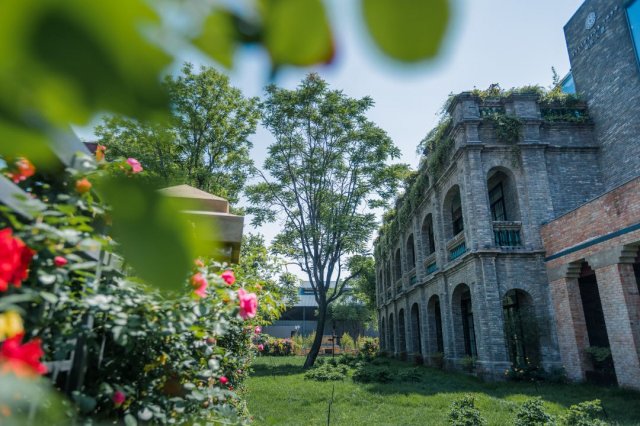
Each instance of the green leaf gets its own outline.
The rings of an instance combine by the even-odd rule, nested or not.
[[[264,13],[264,43],[271,57],[274,64],[288,64],[302,66],[331,61],[334,52],[331,32],[327,18],[324,6],[321,0],[264,0],[262,4]]]
[[[406,62],[415,62],[434,57],[438,53],[449,21],[450,9],[448,0],[428,0],[424,1],[406,0],[362,0],[362,10],[364,19],[371,35],[378,46],[384,53],[395,59]]]
[[[0,56],[7,59],[0,64],[0,84],[4,89],[0,95],[0,108],[8,111],[12,117],[23,117],[36,111],[50,122],[66,126],[69,122],[84,123],[97,111],[106,110],[132,115],[144,115],[166,110],[167,102],[160,85],[159,75],[170,62],[170,57],[143,37],[141,28],[156,25],[159,21],[152,9],[141,0],[84,1],[80,0],[26,0],[18,2],[3,2],[0,8]]]
[[[98,402],[93,398],[89,396],[83,394],[75,390],[72,394],[72,398],[76,403],[81,412],[85,414],[89,413],[94,410]]]
[[[131,414],[127,414],[126,416],[125,414],[124,421],[126,426],[137,426],[138,423],[137,422],[136,418]]]
[[[233,57],[237,36],[233,23],[233,16],[227,11],[219,9],[208,16],[203,26],[202,32],[199,38],[195,40],[195,44],[215,60],[227,68],[231,68],[233,61]]]
[[[160,194],[154,186],[139,179],[127,177],[107,178],[98,184],[98,188],[107,203],[112,206],[113,236],[120,246],[121,252],[137,273],[145,282],[162,290],[179,290],[184,282],[195,258],[199,254],[212,253],[211,240],[216,234],[203,217],[188,217],[180,210],[190,210],[176,204],[176,201]]]

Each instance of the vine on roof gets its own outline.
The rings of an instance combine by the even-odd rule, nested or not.
[[[381,244],[381,254],[383,255],[391,250],[399,238],[400,229],[404,229],[409,224],[414,211],[420,204],[424,195],[430,184],[429,176],[434,178],[442,174],[448,162],[455,143],[451,135],[453,121],[448,111],[458,95],[451,94],[444,103],[440,113],[440,120],[419,144],[416,151],[423,156],[420,161],[419,169],[408,176],[405,186],[405,191],[396,198],[396,208],[388,211],[383,215],[383,221],[376,244]],[[512,95],[535,95],[540,106],[542,119],[546,122],[560,122],[583,123],[591,122],[587,110],[581,107],[582,102],[579,96],[562,92],[561,87],[557,84],[549,90],[539,85],[528,85],[506,90],[501,88],[499,84],[492,84],[485,90],[475,89],[470,93],[479,99],[482,105],[489,102],[501,103]],[[490,113],[482,117],[493,124],[498,141],[517,145],[523,121],[519,117],[508,115],[499,108],[492,108]]]

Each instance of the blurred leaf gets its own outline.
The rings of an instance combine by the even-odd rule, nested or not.
[[[44,424],[51,425],[74,424],[65,407],[65,402],[59,394],[52,388],[49,380],[44,378],[18,378],[11,374],[0,374],[0,407],[11,413],[11,417],[1,417],[0,422],[3,426],[16,426],[29,424],[38,425]]]
[[[36,113],[52,122],[66,125],[69,121],[84,123],[98,110],[110,110],[132,115],[142,115],[166,109],[166,100],[159,83],[159,74],[170,61],[168,56],[142,36],[141,29],[158,20],[152,9],[140,0],[83,1],[79,0],[26,0],[18,2],[3,2],[0,8],[0,55],[5,59],[0,64],[0,107],[9,111],[11,116],[23,121]],[[43,118],[35,114],[36,120]]]
[[[138,423],[137,422],[136,418],[131,414],[127,414],[126,416],[125,414],[124,421],[126,426],[137,426]]]
[[[46,139],[40,134],[29,129],[18,123],[8,121],[0,117],[0,155],[6,158],[12,158],[20,156],[26,157],[39,168],[50,164],[54,162],[55,158],[47,143]]]
[[[226,10],[218,9],[208,16],[204,24],[202,33],[199,38],[194,43],[215,60],[226,67],[231,68],[233,60],[233,56],[237,37],[233,22],[233,16]]]
[[[415,62],[434,57],[438,53],[449,19],[450,12],[448,0],[362,0],[362,8],[364,19],[371,35],[376,43],[383,52],[395,59],[407,62]]]
[[[333,56],[333,46],[332,37],[324,6],[321,0],[264,0],[262,4],[264,13],[264,43],[271,56],[273,63],[277,65],[286,64],[305,66],[330,61]]]
[[[195,224],[190,217],[180,211],[190,209],[183,205],[177,205],[176,201],[160,194],[154,186],[140,179],[124,177],[106,179],[98,183],[98,188],[107,203],[112,206],[113,236],[121,247],[121,251],[125,258],[133,267],[139,276],[148,283],[162,290],[178,290],[185,280],[195,258],[199,254],[212,250],[209,238],[215,239],[213,231],[204,220]]]

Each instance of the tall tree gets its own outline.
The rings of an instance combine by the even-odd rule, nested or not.
[[[314,290],[318,308],[318,322],[316,336],[305,362],[305,367],[313,366],[319,351],[326,320],[328,306],[342,295],[346,286],[361,273],[360,269],[349,274],[347,263],[350,256],[366,253],[368,241],[377,225],[371,208],[382,205],[396,192],[399,172],[405,169],[403,165],[387,166],[387,160],[399,157],[400,152],[385,132],[368,119],[364,113],[374,105],[371,98],[354,99],[337,90],[330,90],[327,84],[317,74],[309,74],[296,90],[286,90],[272,85],[267,87],[267,95],[263,105],[263,124],[275,136],[275,141],[269,148],[269,155],[264,164],[263,181],[246,189],[253,206],[250,210],[256,224],[279,219],[283,220],[283,229],[275,238],[273,246],[280,253],[294,260],[307,275]]]
[[[253,169],[253,163],[249,155],[252,145],[248,138],[255,130],[259,117],[258,98],[244,98],[240,90],[231,86],[228,78],[214,69],[202,67],[197,74],[190,63],[183,66],[181,76],[167,76],[163,83],[171,102],[170,119],[165,122],[144,122],[119,116],[111,116],[95,129],[101,144],[105,145],[111,153],[118,156],[135,157],[141,161],[146,170],[156,174],[168,184],[185,183],[226,198],[233,203],[237,201],[244,186]]]

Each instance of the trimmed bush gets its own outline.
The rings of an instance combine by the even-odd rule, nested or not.
[[[526,400],[519,409],[516,415],[515,426],[536,426],[553,425],[555,424],[554,417],[545,412],[542,399],[538,397]]]
[[[340,381],[345,379],[348,372],[348,369],[346,365],[334,365],[330,363],[323,363],[318,366],[309,370],[305,374],[305,379],[311,380],[322,381]]]
[[[387,383],[393,381],[394,375],[388,366],[375,366],[371,364],[363,363],[359,363],[354,372],[352,378],[354,382],[365,383]]]
[[[475,406],[475,398],[471,395],[466,395],[463,397],[452,402],[449,417],[449,424],[453,426],[481,426],[486,425],[486,420],[481,415],[479,411]]]
[[[604,414],[600,399],[596,399],[591,401],[587,401],[570,406],[568,411],[560,420],[560,424],[566,426],[605,426],[609,424],[599,418]]]

